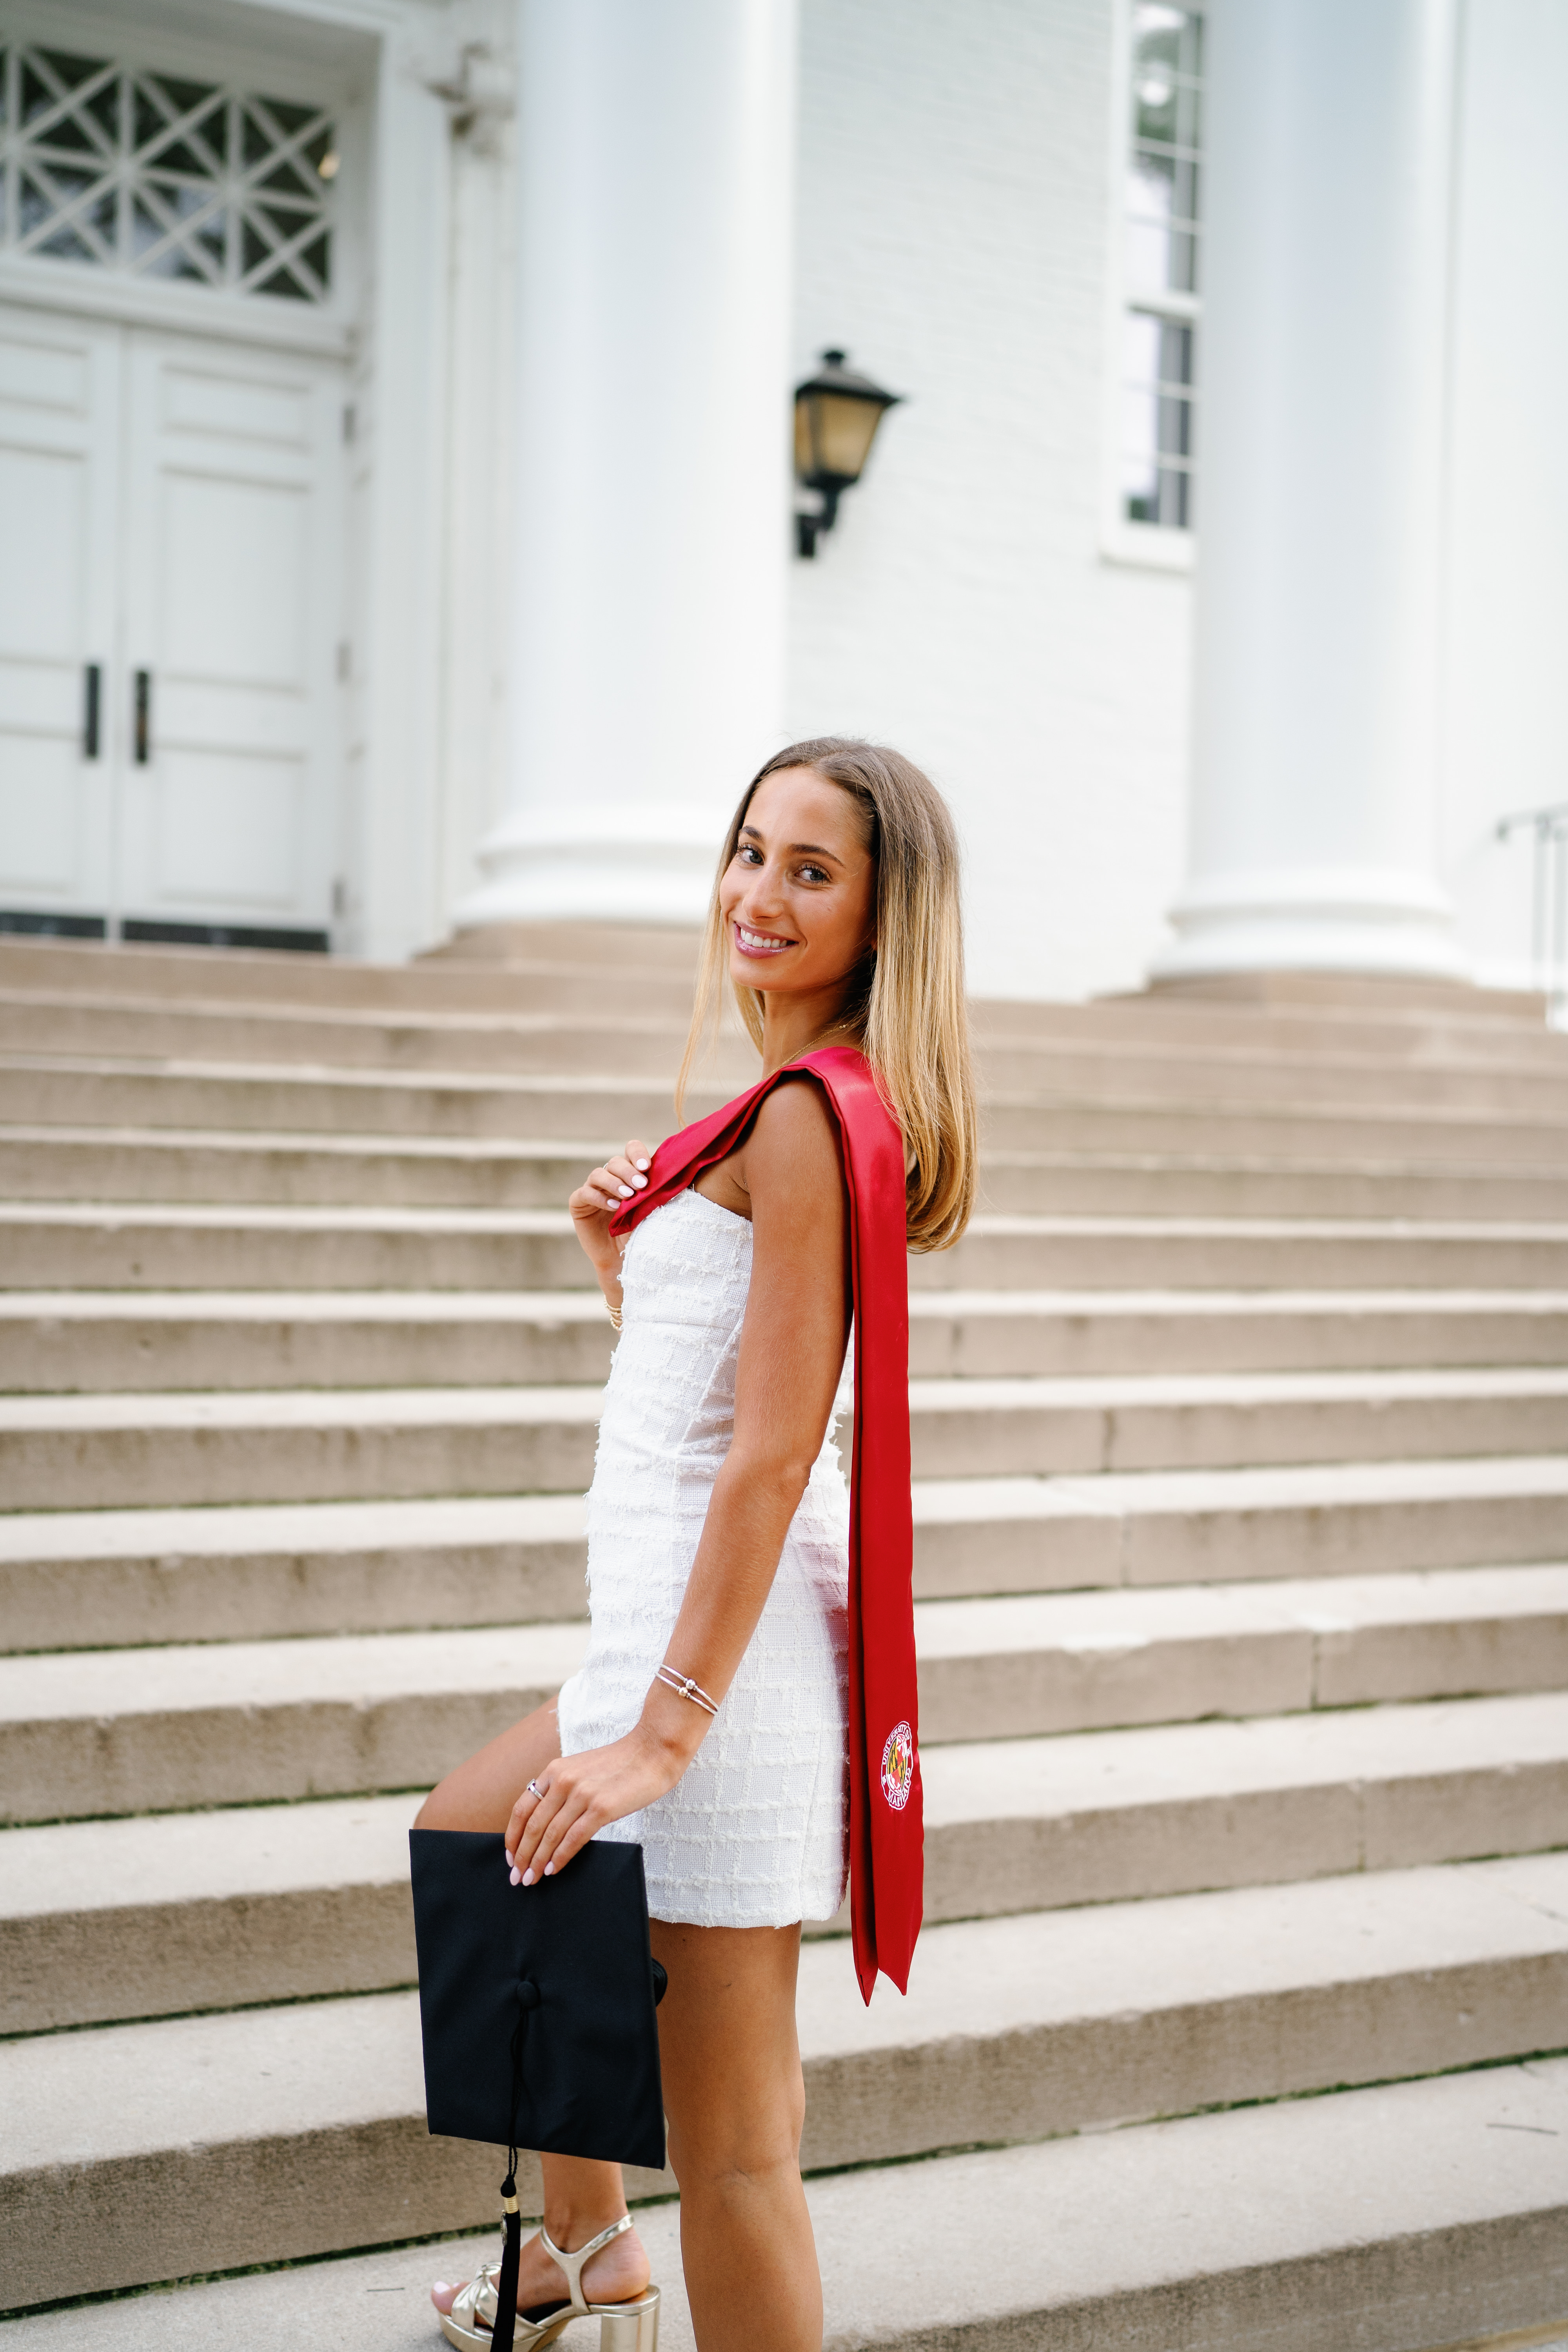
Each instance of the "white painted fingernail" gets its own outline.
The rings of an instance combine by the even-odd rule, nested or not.
[[[524,1886],[533,1884],[533,1874],[531,1868],[521,1874],[521,1883],[517,1879],[514,1872],[514,1883],[520,1883]]]
[[[620,1197],[625,1200],[633,1196],[633,1187],[624,1184],[619,1187]]]
[[[647,1179],[644,1176],[638,1175],[634,1178],[634,1183],[638,1188],[646,1188]]]
[[[553,1874],[553,1863],[545,1866],[543,1875],[548,1876]]]
[[[648,1159],[640,1159],[634,1163],[639,1171],[647,1171],[651,1164]]]
[[[514,1887],[520,1884],[520,1874],[514,1865],[510,1872],[510,1882]],[[525,1880],[521,1883],[527,1883]]]

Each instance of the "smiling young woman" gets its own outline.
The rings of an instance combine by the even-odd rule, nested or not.
[[[910,1171],[908,1215],[909,1246],[921,1251],[948,1246],[960,1236],[972,1210],[975,1175],[973,1091],[964,982],[957,843],[949,811],[924,774],[896,751],[851,740],[827,737],[795,744],[766,764],[748,788],[731,822],[710,910],[692,1026],[676,1091],[679,1112],[728,977],[748,1032],[770,1071],[821,1036],[797,1041],[802,1013],[791,1001],[807,969],[742,946],[737,929],[784,916],[784,935],[822,953],[826,922],[861,923],[859,952],[845,977],[825,991],[836,1035],[859,1046],[900,1125]],[[803,821],[814,804],[840,840],[850,831],[850,870],[787,842],[778,788],[786,782]],[[868,919],[847,911],[857,890],[869,897]]]
[[[747,787],[721,854],[678,1107],[728,981],[763,1066],[756,1087],[651,1153],[635,1138],[572,1195],[570,1212],[621,1335],[607,1388],[587,1512],[592,1632],[584,1664],[558,1696],[447,1777],[421,1811],[422,1827],[503,1830],[514,1885],[561,1870],[593,1835],[641,1843],[655,1948],[670,1979],[659,2020],[670,2158],[680,2189],[682,2258],[699,2352],[818,2352],[821,2290],[798,2163],[805,2099],[794,2014],[801,1921],[834,1916],[850,1883],[854,1960],[866,1998],[879,1969],[903,1988],[920,1918],[920,1787],[910,1592],[905,1250],[947,1247],[962,1234],[973,1196],[974,1130],[953,826],[939,793],[911,763],[882,746],[824,738],[781,751]],[[649,2272],[615,2166],[544,2157],[545,2228],[522,2249],[517,2343],[542,2347],[578,2312],[653,2317]],[[475,2348],[489,2343],[497,2264],[462,2288],[432,2291],[448,2340]],[[854,1324],[855,1415],[851,1496],[833,1448],[834,1409]]]

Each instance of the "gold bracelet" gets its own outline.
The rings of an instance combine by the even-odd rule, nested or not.
[[[618,1333],[623,1329],[624,1313],[609,1302],[607,1296],[605,1296],[606,1309],[614,1329]]]
[[[656,1672],[655,1680],[699,1706],[710,1716],[716,1716],[719,1706],[692,1678],[683,1675],[665,1663]]]

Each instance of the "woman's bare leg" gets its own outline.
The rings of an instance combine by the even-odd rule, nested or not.
[[[428,1797],[416,1817],[416,1826],[437,1830],[504,1831],[520,1791],[560,1753],[555,1710],[543,1706],[510,1727],[447,1777]],[[544,2187],[544,2224],[552,2241],[566,2252],[575,2251],[626,2210],[619,2166],[545,2154],[541,2158]],[[651,2270],[636,2230],[622,2235],[591,2260],[583,2272],[584,2292],[594,2301],[613,2302],[631,2299],[647,2287]],[[533,2237],[522,2246],[518,2300],[521,2310],[565,2298],[565,2277]],[[449,2310],[457,2284],[439,2282],[432,2292],[438,2309]]]
[[[707,1928],[655,1922],[653,1948],[668,1972],[668,1990],[659,2010],[661,2067],[668,2122],[670,2160],[679,2186],[682,2261],[700,2352],[820,2352],[823,2322],[820,2278],[799,2168],[804,2094],[795,2011],[800,1928]]]
[[[507,1729],[443,1779],[423,1803],[413,1825],[426,1829],[504,1832],[520,1792],[560,1754],[557,1716],[552,1705],[540,1707]]]

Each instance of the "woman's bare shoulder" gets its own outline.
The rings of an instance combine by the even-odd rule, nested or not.
[[[798,1202],[802,1207],[821,1208],[844,1197],[844,1181],[836,1126],[819,1085],[805,1077],[787,1080],[773,1087],[761,1104],[746,1146],[746,1184],[754,1202]]]

